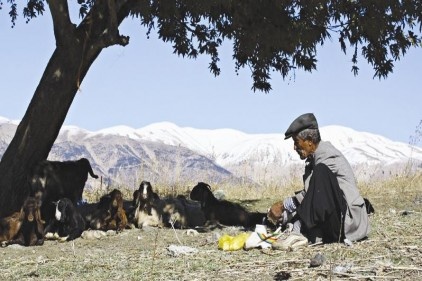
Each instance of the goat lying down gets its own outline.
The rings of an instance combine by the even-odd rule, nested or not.
[[[44,241],[44,222],[41,218],[41,214],[39,200],[29,196],[25,201],[20,211],[14,213],[10,216],[0,220],[0,241],[3,245],[18,244],[25,246],[30,246],[43,245]]]
[[[139,228],[143,228],[147,226],[169,227],[180,228],[186,228],[188,225],[187,221],[184,207],[180,201],[174,198],[157,199],[149,205],[150,212],[146,209],[146,205],[138,205],[137,209],[136,209],[134,218],[135,220],[135,225]]]
[[[128,225],[127,215],[123,205],[124,203],[123,196],[120,190],[116,189],[107,194],[101,197],[99,202],[95,206],[95,208],[90,215],[86,215],[86,211],[82,211],[84,214],[90,228],[96,230],[101,230],[105,231],[110,230],[115,230],[119,232],[123,231]]]
[[[66,198],[62,198],[55,203],[56,207],[55,212],[55,219],[49,223],[45,230],[46,238],[52,238],[51,237],[57,238],[61,241],[71,241],[81,236],[86,227],[85,220],[74,205],[70,199]]]
[[[178,195],[176,198],[184,207],[187,219],[187,227],[192,228],[196,227],[203,226],[205,225],[206,219],[204,212],[202,210],[200,203],[192,200],[187,199],[186,197],[182,195]]]
[[[169,219],[172,219],[171,222],[174,226],[176,223],[180,223],[180,216],[176,206],[170,204],[166,207],[167,213],[172,212],[176,211],[176,216],[170,217],[168,215],[164,219],[164,210],[165,206],[164,200],[160,199],[158,195],[154,192],[153,192],[151,183],[147,181],[143,181],[140,185],[138,190],[133,193],[133,203],[136,207],[134,215],[134,224],[139,228],[143,228],[149,226],[153,226],[164,227],[166,223],[169,223]]]
[[[205,218],[200,208],[200,205],[183,197],[173,198],[165,198],[161,199],[152,189],[151,182],[143,181],[138,189],[134,193],[133,203],[135,204],[134,224],[139,228],[150,226],[184,228],[199,226],[203,225],[205,221]]]
[[[203,182],[199,182],[192,190],[190,194],[190,199],[200,202],[202,210],[204,213],[208,224],[213,224],[217,223],[229,226],[242,226],[246,228],[254,228],[256,224],[261,224],[265,221],[266,213],[250,212],[240,205],[226,200],[218,200],[213,194],[209,185]]]
[[[45,160],[38,163],[33,167],[31,172],[28,176],[30,187],[30,195],[42,201],[41,202],[41,214],[43,219],[47,225],[52,221],[54,221],[55,206],[53,202],[57,202],[60,198],[67,198],[71,200],[74,205],[81,201],[84,187],[89,175],[93,178],[97,179],[98,175],[94,174],[91,166],[89,160],[85,158],[82,158],[76,161],[66,161],[62,162]]]
[[[21,216],[21,212],[16,212],[11,215],[0,219],[0,242],[6,242],[12,240],[18,233],[22,224],[23,220]]]

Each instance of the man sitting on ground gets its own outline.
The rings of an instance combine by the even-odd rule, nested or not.
[[[293,138],[295,150],[306,164],[303,179],[305,188],[294,195],[274,204],[270,209],[268,215],[269,219],[277,220],[285,225],[289,222],[294,226],[288,238],[281,238],[273,244],[273,248],[286,249],[302,245],[307,245],[308,241],[312,243],[321,242],[325,243],[340,242],[345,242],[346,244],[366,238],[370,230],[369,222],[364,200],[360,194],[351,166],[343,154],[327,141],[321,141],[317,120],[312,112],[300,116],[293,121],[285,133],[285,139]]]

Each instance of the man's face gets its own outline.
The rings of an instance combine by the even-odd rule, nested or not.
[[[300,138],[296,135],[295,135],[292,137],[294,142],[294,149],[299,155],[302,160],[306,159],[308,156],[314,152],[314,146],[311,140],[304,140]]]

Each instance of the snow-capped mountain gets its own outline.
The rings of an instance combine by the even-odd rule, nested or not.
[[[153,124],[139,129],[123,126],[112,127],[95,132],[89,133],[90,137],[105,135],[112,135],[125,137],[135,140],[142,140],[161,143],[169,145],[185,147],[212,159],[218,164],[223,166],[230,165],[235,165],[254,158],[261,161],[265,164],[277,161],[287,165],[300,160],[293,148],[292,139],[284,140],[284,134],[248,134],[232,129],[222,129],[208,130],[186,127],[182,128],[172,123],[163,122]],[[382,136],[364,132],[359,132],[346,127],[332,125],[320,128],[322,139],[328,140],[346,155],[351,164],[365,163],[390,165],[399,162],[407,161],[411,157],[417,160],[422,160],[422,149],[404,143],[392,141]],[[65,126],[61,134],[67,134],[75,128]]]
[[[209,130],[181,127],[169,122],[154,123],[139,129],[123,126],[112,127],[93,132],[73,126],[64,126],[61,131],[49,156],[50,160],[67,160],[85,157],[89,159],[96,170],[112,180],[132,185],[136,182],[145,178],[158,180],[165,176],[169,182],[180,182],[211,181],[216,182],[249,179],[256,182],[285,180],[289,177],[299,175],[304,165],[293,148],[292,139],[284,140],[284,134],[249,134],[231,129],[221,129]],[[342,152],[353,166],[358,177],[366,178],[400,172],[409,161],[420,166],[422,162],[422,149],[399,142],[394,142],[384,137],[366,132],[360,132],[341,126],[328,126],[320,128],[322,140],[328,140]],[[0,117],[0,156],[4,151],[13,136],[18,123]]]
[[[256,162],[263,166],[275,163],[285,166],[302,162],[293,148],[292,139],[284,140],[284,134],[248,134],[230,129],[203,130],[186,127],[182,128],[167,122],[151,124],[139,130],[124,126],[109,128],[92,134],[120,135],[137,140],[146,140],[174,146],[186,147],[213,160],[218,164],[224,167],[236,166],[246,162]],[[339,150],[343,152],[352,165],[364,164],[389,166],[395,164],[406,162],[410,159],[422,162],[422,148],[411,146],[405,143],[395,142],[379,135],[358,131],[345,127],[332,125],[320,128],[322,140],[330,140]]]

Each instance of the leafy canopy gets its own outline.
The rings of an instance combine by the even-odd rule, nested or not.
[[[358,57],[362,57],[375,69],[374,77],[385,78],[393,71],[394,62],[404,56],[409,48],[421,46],[422,4],[420,0],[340,0],[334,1],[312,0],[294,0],[286,1],[264,0],[106,0],[101,1],[89,0],[77,0],[81,18],[88,17],[94,6],[109,5],[118,16],[138,18],[142,25],[148,28],[148,35],[155,30],[162,41],[171,43],[175,53],[184,57],[193,58],[204,54],[210,56],[209,70],[215,75],[220,74],[218,49],[226,38],[233,43],[233,57],[237,70],[248,66],[251,70],[253,82],[252,90],[271,91],[271,72],[279,72],[284,79],[293,71],[300,69],[311,72],[317,67],[317,47],[324,44],[327,39],[337,38],[344,53],[351,49],[352,73],[358,74]],[[29,0],[22,6],[22,15],[27,21],[45,13],[45,6],[50,1],[36,0]],[[7,0],[10,15],[13,27],[18,17],[17,0]],[[0,1],[0,10],[5,5]]]

